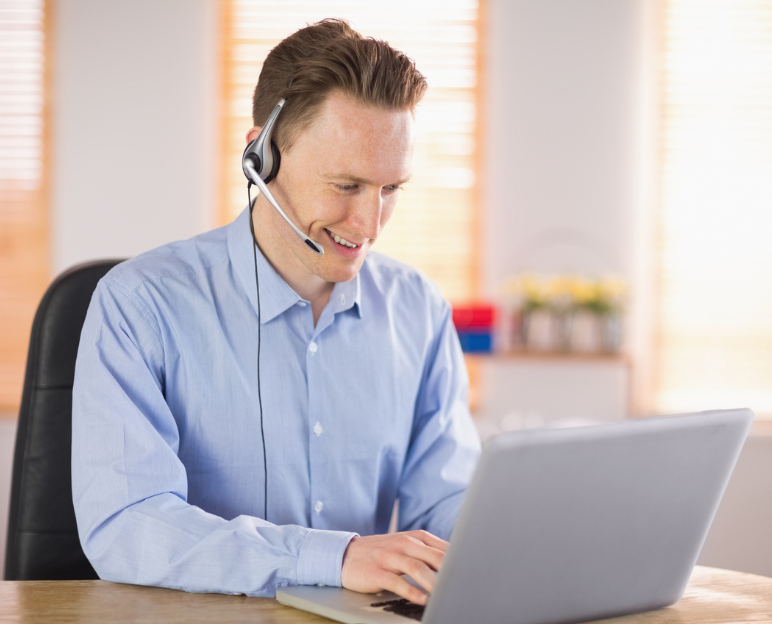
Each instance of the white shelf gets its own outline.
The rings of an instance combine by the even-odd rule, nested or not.
[[[631,361],[625,354],[604,354],[530,353],[516,352],[490,354],[467,354],[474,396],[473,409],[476,418],[493,426],[511,427],[521,421],[526,426],[536,426],[540,423],[548,424],[558,421],[612,422],[630,417]]]

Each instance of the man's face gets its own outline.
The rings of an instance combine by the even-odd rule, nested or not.
[[[413,117],[409,111],[384,110],[363,105],[335,91],[326,100],[318,116],[311,125],[299,134],[291,148],[282,152],[281,167],[270,188],[283,209],[299,228],[325,248],[322,257],[309,250],[277,213],[271,214],[271,220],[286,247],[282,260],[290,264],[289,269],[299,277],[314,275],[328,282],[348,281],[358,273],[368,251],[392,215],[401,187],[410,177],[413,148]]]

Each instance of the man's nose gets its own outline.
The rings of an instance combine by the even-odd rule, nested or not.
[[[359,233],[370,239],[374,239],[378,237],[380,231],[381,221],[381,215],[383,207],[383,200],[379,192],[370,192],[365,195],[352,216],[352,220]]]

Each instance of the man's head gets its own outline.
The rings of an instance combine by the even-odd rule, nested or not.
[[[279,100],[284,98],[286,102],[272,134],[280,150],[290,148],[298,134],[318,115],[325,100],[333,92],[338,92],[363,105],[388,110],[408,110],[412,113],[427,89],[426,80],[407,56],[391,47],[385,42],[363,37],[342,20],[328,19],[299,30],[279,43],[269,54],[264,62],[254,94],[252,113],[254,126],[262,126]]]
[[[413,145],[413,111],[426,89],[426,82],[409,58],[382,42],[362,37],[341,20],[327,20],[297,31],[274,48],[265,61],[255,93],[253,111],[255,126],[247,135],[247,142],[255,138],[279,99],[286,100],[272,133],[281,153],[281,165],[276,178],[271,183],[272,193],[295,224],[326,249],[322,257],[311,252],[265,201],[255,206],[258,241],[271,263],[298,292],[322,279],[325,283],[351,280],[361,268],[365,255],[392,214],[401,186],[410,177]]]

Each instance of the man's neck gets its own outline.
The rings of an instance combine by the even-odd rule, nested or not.
[[[324,280],[310,271],[298,258],[292,250],[288,249],[286,243],[277,232],[276,227],[285,224],[273,222],[281,219],[262,196],[257,197],[252,215],[258,245],[263,255],[284,281],[301,297],[311,303],[315,325],[328,302],[335,284]]]

